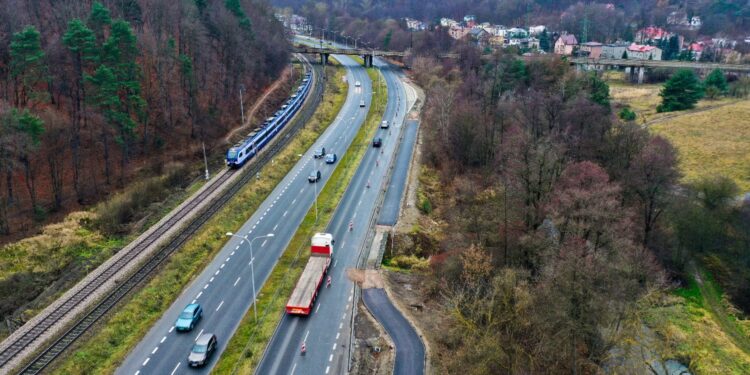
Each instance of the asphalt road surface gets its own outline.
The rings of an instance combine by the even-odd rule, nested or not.
[[[354,285],[347,277],[346,270],[353,267],[363,246],[378,193],[377,189],[383,189],[386,168],[396,153],[398,135],[404,117],[406,98],[404,85],[399,81],[396,73],[376,59],[375,63],[381,67],[388,90],[388,100],[384,116],[392,125],[389,129],[378,129],[378,136],[383,137],[383,147],[371,148],[367,151],[327,229],[336,239],[334,262],[329,274],[332,278],[332,285],[320,292],[312,314],[307,317],[284,315],[256,371],[259,375],[274,374],[342,374],[348,371],[349,341]],[[307,349],[306,354],[301,356],[300,348],[304,341]],[[350,220],[354,225],[354,230],[350,232],[348,227]],[[373,87],[377,91],[377,82]]]
[[[376,288],[362,290],[362,295],[364,302],[368,309],[385,329],[394,342],[396,347],[396,355],[394,367],[394,375],[424,375],[425,348],[419,336],[411,325],[394,306],[390,301],[384,289]]]
[[[118,370],[117,374],[165,374],[208,374],[251,305],[253,300],[250,250],[246,241],[232,237],[210,263],[183,292],[128,356]],[[313,204],[315,196],[330,176],[334,167],[312,157],[313,150],[323,146],[329,152],[336,152],[340,159],[364,121],[368,110],[359,107],[360,98],[364,100],[369,109],[372,90],[371,82],[364,68],[348,57],[336,57],[347,69],[347,79],[350,83],[346,100],[338,117],[303,156],[250,218],[239,230],[227,228],[221,232],[232,231],[252,239],[272,232],[276,237],[260,239],[253,242],[254,263],[256,291],[261,288],[304,217]],[[219,346],[206,367],[191,370],[187,365],[187,356],[199,333],[216,333]],[[191,333],[177,333],[174,329],[174,322],[184,307],[192,301],[201,304],[204,310],[204,317]],[[308,184],[307,177],[317,163],[322,173],[322,180],[316,184]],[[356,88],[353,81],[361,81],[361,88]]]
[[[416,120],[407,120],[405,125],[404,136],[399,147],[394,168],[378,221],[379,225],[393,226],[397,223],[401,203],[406,184],[412,155],[416,139],[419,122]]]

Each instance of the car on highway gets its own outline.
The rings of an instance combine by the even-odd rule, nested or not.
[[[378,137],[377,137],[375,138],[374,138],[372,143],[373,147],[374,147],[378,148],[382,146],[382,138]]]
[[[365,102],[364,100],[360,100],[360,102],[359,106],[363,108],[365,107]]]
[[[315,170],[310,173],[308,177],[308,181],[311,183],[315,183],[320,180],[321,176],[321,172],[319,170]]]
[[[380,125],[380,128],[385,129],[387,129],[389,126],[389,124],[387,120],[383,120]]]
[[[330,153],[325,156],[325,163],[328,164],[334,164],[337,160],[337,155],[334,153]]]
[[[361,83],[360,81],[356,81],[355,83],[355,87],[361,87]]]
[[[188,358],[188,365],[191,367],[197,367],[204,366],[208,361],[216,349],[217,343],[216,335],[212,333],[205,333],[200,335],[193,346]]]
[[[315,150],[313,157],[317,159],[318,158],[323,158],[326,153],[326,151],[324,147],[320,147],[322,148]]]
[[[178,317],[177,321],[175,323],[175,327],[177,331],[191,331],[197,324],[202,317],[203,313],[202,307],[198,304],[192,303],[194,304],[188,304],[183,310]]]

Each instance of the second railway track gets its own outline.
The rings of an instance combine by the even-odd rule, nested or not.
[[[50,313],[21,335],[0,352],[0,373],[6,373],[12,370],[8,364],[37,340],[40,336],[59,323],[61,318],[71,313],[78,305],[92,296],[103,283],[111,281],[125,265],[133,261],[147,249],[182,221],[207,200],[212,199],[211,203],[185,225],[160,248],[133,272],[122,280],[117,280],[117,285],[95,304],[93,308],[83,314],[61,335],[49,344],[43,345],[40,353],[19,372],[23,374],[36,374],[42,371],[95,323],[106,314],[134,288],[150,276],[162,262],[183,244],[232,197],[270,160],[283,148],[312,116],[322,97],[323,84],[319,67],[314,67],[315,84],[307,100],[285,131],[251,163],[244,168],[237,170],[224,170],[194,197],[184,204],[166,220],[157,224],[156,228],[129,249],[126,253],[89,281]],[[217,198],[211,198],[217,191],[221,191]],[[238,172],[241,176],[231,179]]]

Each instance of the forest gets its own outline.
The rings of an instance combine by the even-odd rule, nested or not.
[[[288,61],[288,43],[283,27],[274,17],[272,8],[262,0],[204,1],[107,0],[101,1],[57,0],[28,1],[2,0],[0,7],[0,199],[0,235],[19,237],[39,224],[77,208],[92,204],[140,178],[164,173],[165,167],[200,162],[202,142],[209,151],[223,152],[223,136],[239,123],[239,100],[252,101],[281,73]]]
[[[424,298],[439,301],[441,315],[447,316],[449,329],[438,336],[439,352],[452,354],[439,360],[448,373],[486,374],[507,373],[598,373],[616,368],[624,374],[643,371],[616,353],[642,332],[642,307],[662,292],[691,280],[695,261],[715,274],[737,307],[750,312],[748,284],[750,203],[737,204],[738,189],[730,179],[716,177],[691,186],[680,185],[677,152],[667,140],[630,121],[622,121],[611,110],[608,84],[594,73],[577,73],[561,60],[547,56],[523,59],[510,51],[495,52],[490,59],[481,59],[475,46],[459,45],[454,50],[462,55],[458,62],[436,60],[416,54],[411,62],[415,78],[426,91],[421,185],[417,204],[426,218],[404,238],[397,238],[396,257],[386,256],[385,264],[419,264],[413,259],[429,259]]]

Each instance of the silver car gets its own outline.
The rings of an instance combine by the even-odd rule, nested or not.
[[[212,333],[203,333],[196,341],[188,357],[188,365],[191,367],[200,367],[206,364],[215,350],[217,345],[217,337]]]

